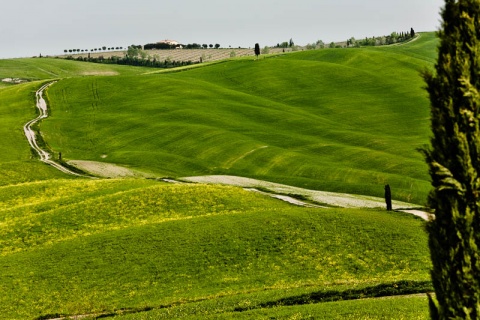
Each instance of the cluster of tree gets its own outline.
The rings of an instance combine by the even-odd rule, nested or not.
[[[180,45],[178,44],[176,45],[168,43],[160,42],[158,43],[149,43],[144,45],[144,49],[146,50],[159,49],[157,50],[170,49],[174,49],[180,47]]]
[[[393,31],[390,35],[385,36],[368,38],[368,37],[362,40],[357,40],[353,37],[347,40],[347,47],[373,46],[387,45],[404,42],[410,40],[415,36],[415,32],[413,28],[408,32],[402,32],[398,33]]]
[[[281,43],[277,43],[276,47],[279,48],[284,48],[293,47],[295,45],[292,38],[288,41],[286,41]]]
[[[307,50],[320,49],[326,48],[325,47],[325,45],[323,41],[321,40],[317,40],[316,42],[309,44],[306,45]]]
[[[386,44],[394,44],[394,43],[407,41],[411,39],[415,36],[415,32],[413,28],[412,27],[410,32],[403,32],[399,33],[393,32],[390,36],[386,36]]]
[[[78,53],[91,52],[104,51],[119,50],[123,50],[123,47],[108,47],[104,46],[100,48],[94,48],[89,50],[87,49],[66,49],[65,48],[64,53]]]
[[[143,49],[142,51],[142,46],[134,45],[130,45],[128,48],[127,53],[127,57],[134,58],[142,57],[140,58],[142,59],[146,59],[148,55],[147,54]]]

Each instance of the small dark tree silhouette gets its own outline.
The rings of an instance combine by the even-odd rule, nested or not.
[[[387,184],[385,187],[385,199],[386,203],[387,211],[392,211],[392,202],[391,189],[389,185]]]
[[[257,60],[260,54],[260,46],[258,42],[257,44],[256,42],[255,47],[256,48],[254,50]]]

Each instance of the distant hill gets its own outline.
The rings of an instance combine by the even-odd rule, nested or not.
[[[178,73],[141,75],[128,77],[100,77],[62,80],[48,91],[55,113],[42,127],[53,150],[61,151],[67,159],[79,159],[110,162],[152,172],[158,175],[177,176],[211,174],[229,174],[247,176],[316,189],[382,196],[384,183],[392,186],[395,198],[423,204],[429,188],[429,179],[424,161],[416,149],[429,141],[428,102],[419,73],[421,69],[431,67],[435,43],[434,34],[422,34],[419,39],[406,45],[362,48],[310,50],[255,61],[251,58],[229,60],[223,63]]]

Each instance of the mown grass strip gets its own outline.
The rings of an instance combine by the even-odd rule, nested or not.
[[[110,65],[106,65],[93,63],[70,61],[64,59],[52,58],[21,58],[17,59],[0,59],[0,79],[7,78],[19,78],[31,81],[50,79],[54,79],[70,77],[95,76],[110,76],[124,74],[139,74],[143,73],[148,69],[140,67]]]

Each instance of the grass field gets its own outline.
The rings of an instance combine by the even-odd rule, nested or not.
[[[363,209],[321,209],[296,207],[240,188],[189,184],[170,185],[153,179],[86,179],[69,177],[37,161],[23,134],[23,125],[35,116],[34,93],[47,79],[61,79],[47,91],[52,116],[39,126],[47,145],[67,158],[111,162],[161,176],[177,177],[210,174],[234,174],[309,188],[382,196],[384,183],[392,185],[395,198],[422,204],[429,189],[427,170],[419,153],[414,150],[428,141],[428,103],[418,71],[432,65],[436,41],[433,34],[422,34],[421,38],[407,45],[378,48],[334,49],[300,52],[257,60],[242,58],[176,72],[151,73],[150,69],[91,64],[55,59],[24,59],[0,60],[0,76],[33,80],[21,85],[4,85],[0,89],[1,136],[0,173],[0,319],[44,319],[67,315],[107,316],[118,319],[273,319],[428,319],[428,304],[425,297],[412,294],[430,291],[430,263],[423,221],[407,214]],[[372,298],[392,295],[408,295],[377,299]]]
[[[87,63],[79,63],[62,59],[46,58],[30,58],[26,59],[0,59],[0,80],[6,78],[18,78],[32,81],[36,80],[64,78],[68,77],[77,76],[107,75],[136,74],[145,72],[145,68]]]
[[[282,202],[236,188],[199,185],[167,185],[147,180],[104,180],[88,181],[57,180],[4,187],[0,189],[0,289],[4,293],[0,299],[0,312],[4,317],[22,319],[57,314],[115,313],[122,309],[139,310],[151,307],[156,313],[161,306],[190,306],[200,302],[199,309],[206,308],[206,314],[224,313],[247,307],[246,312],[255,312],[281,299],[319,292],[358,289],[403,281],[428,282],[430,265],[424,232],[419,232],[424,222],[405,214],[372,210],[312,209],[294,207]],[[217,308],[206,307],[214,302]]]

